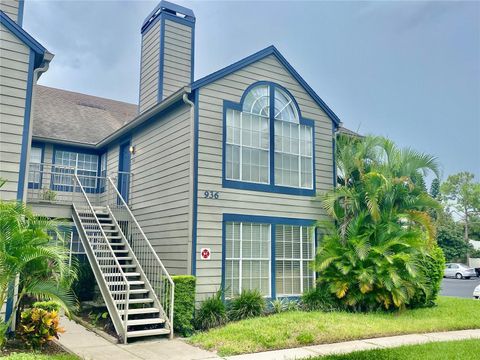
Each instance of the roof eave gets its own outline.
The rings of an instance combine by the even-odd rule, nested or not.
[[[26,45],[35,53],[35,67],[40,66],[44,60],[49,61],[53,58],[53,54],[47,51],[45,47],[44,47],[6,14],[2,11],[0,11],[0,23],[8,29]]]
[[[110,135],[95,145],[96,147],[101,148],[116,140],[127,133],[159,113],[167,109],[167,108],[181,100],[182,100],[184,94],[191,94],[191,87],[183,87],[159,103],[148,110],[140,114],[133,120]]]

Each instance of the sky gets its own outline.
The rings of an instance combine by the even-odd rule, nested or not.
[[[363,133],[388,136],[398,144],[437,156],[443,168],[443,178],[460,171],[471,171],[480,181],[480,2],[386,1],[369,2],[285,1],[175,1],[194,10],[196,16],[195,43],[195,80],[200,78],[270,45],[275,45],[290,63],[339,117],[346,127]],[[138,104],[140,50],[140,28],[143,21],[159,1],[31,1],[25,3],[24,28],[55,55],[48,72],[40,79],[39,84]]]

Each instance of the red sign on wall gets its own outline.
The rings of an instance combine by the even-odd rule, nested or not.
[[[204,260],[210,260],[211,254],[211,252],[209,248],[202,248],[200,252],[201,256],[201,259]]]

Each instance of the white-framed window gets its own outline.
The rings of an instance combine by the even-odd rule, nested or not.
[[[43,149],[40,147],[36,147],[32,146],[30,152],[29,178],[28,182],[29,188],[39,188],[41,185],[41,166]]]
[[[61,150],[55,150],[55,162],[53,179],[53,183],[57,190],[63,190],[67,191],[74,185],[73,174],[76,168],[78,178],[85,189],[91,191],[97,188],[98,159],[98,155],[73,152]]]
[[[271,224],[266,224],[239,222],[225,222],[226,229],[225,258],[225,297],[230,298],[240,294],[243,289],[249,290],[256,289],[262,294],[267,297],[271,295]]]
[[[277,296],[298,296],[314,287],[315,279],[315,273],[311,267],[314,260],[315,251],[314,236],[314,227],[285,225],[275,225],[275,280]]]
[[[226,148],[226,179],[239,180],[248,182],[269,184],[269,153],[270,149],[269,122],[269,86],[259,86],[252,89],[245,98],[244,105],[242,111],[227,109],[226,120],[227,125]]]
[[[225,158],[225,179],[250,183],[310,190],[314,190],[313,122],[301,119],[296,103],[290,94],[277,85],[261,84],[253,87],[245,94],[241,110],[237,105],[226,105],[225,118],[226,127]],[[274,169],[270,169],[270,156],[274,156]],[[273,128],[274,137],[271,133],[271,124]]]
[[[313,158],[312,127],[300,124],[298,113],[293,103],[293,99],[285,92],[279,88],[275,88],[275,185],[311,189],[313,188]]]

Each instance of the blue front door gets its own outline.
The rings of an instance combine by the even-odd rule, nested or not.
[[[129,197],[130,175],[130,165],[131,161],[130,146],[130,140],[120,146],[119,163],[118,186],[119,191],[127,204]]]

